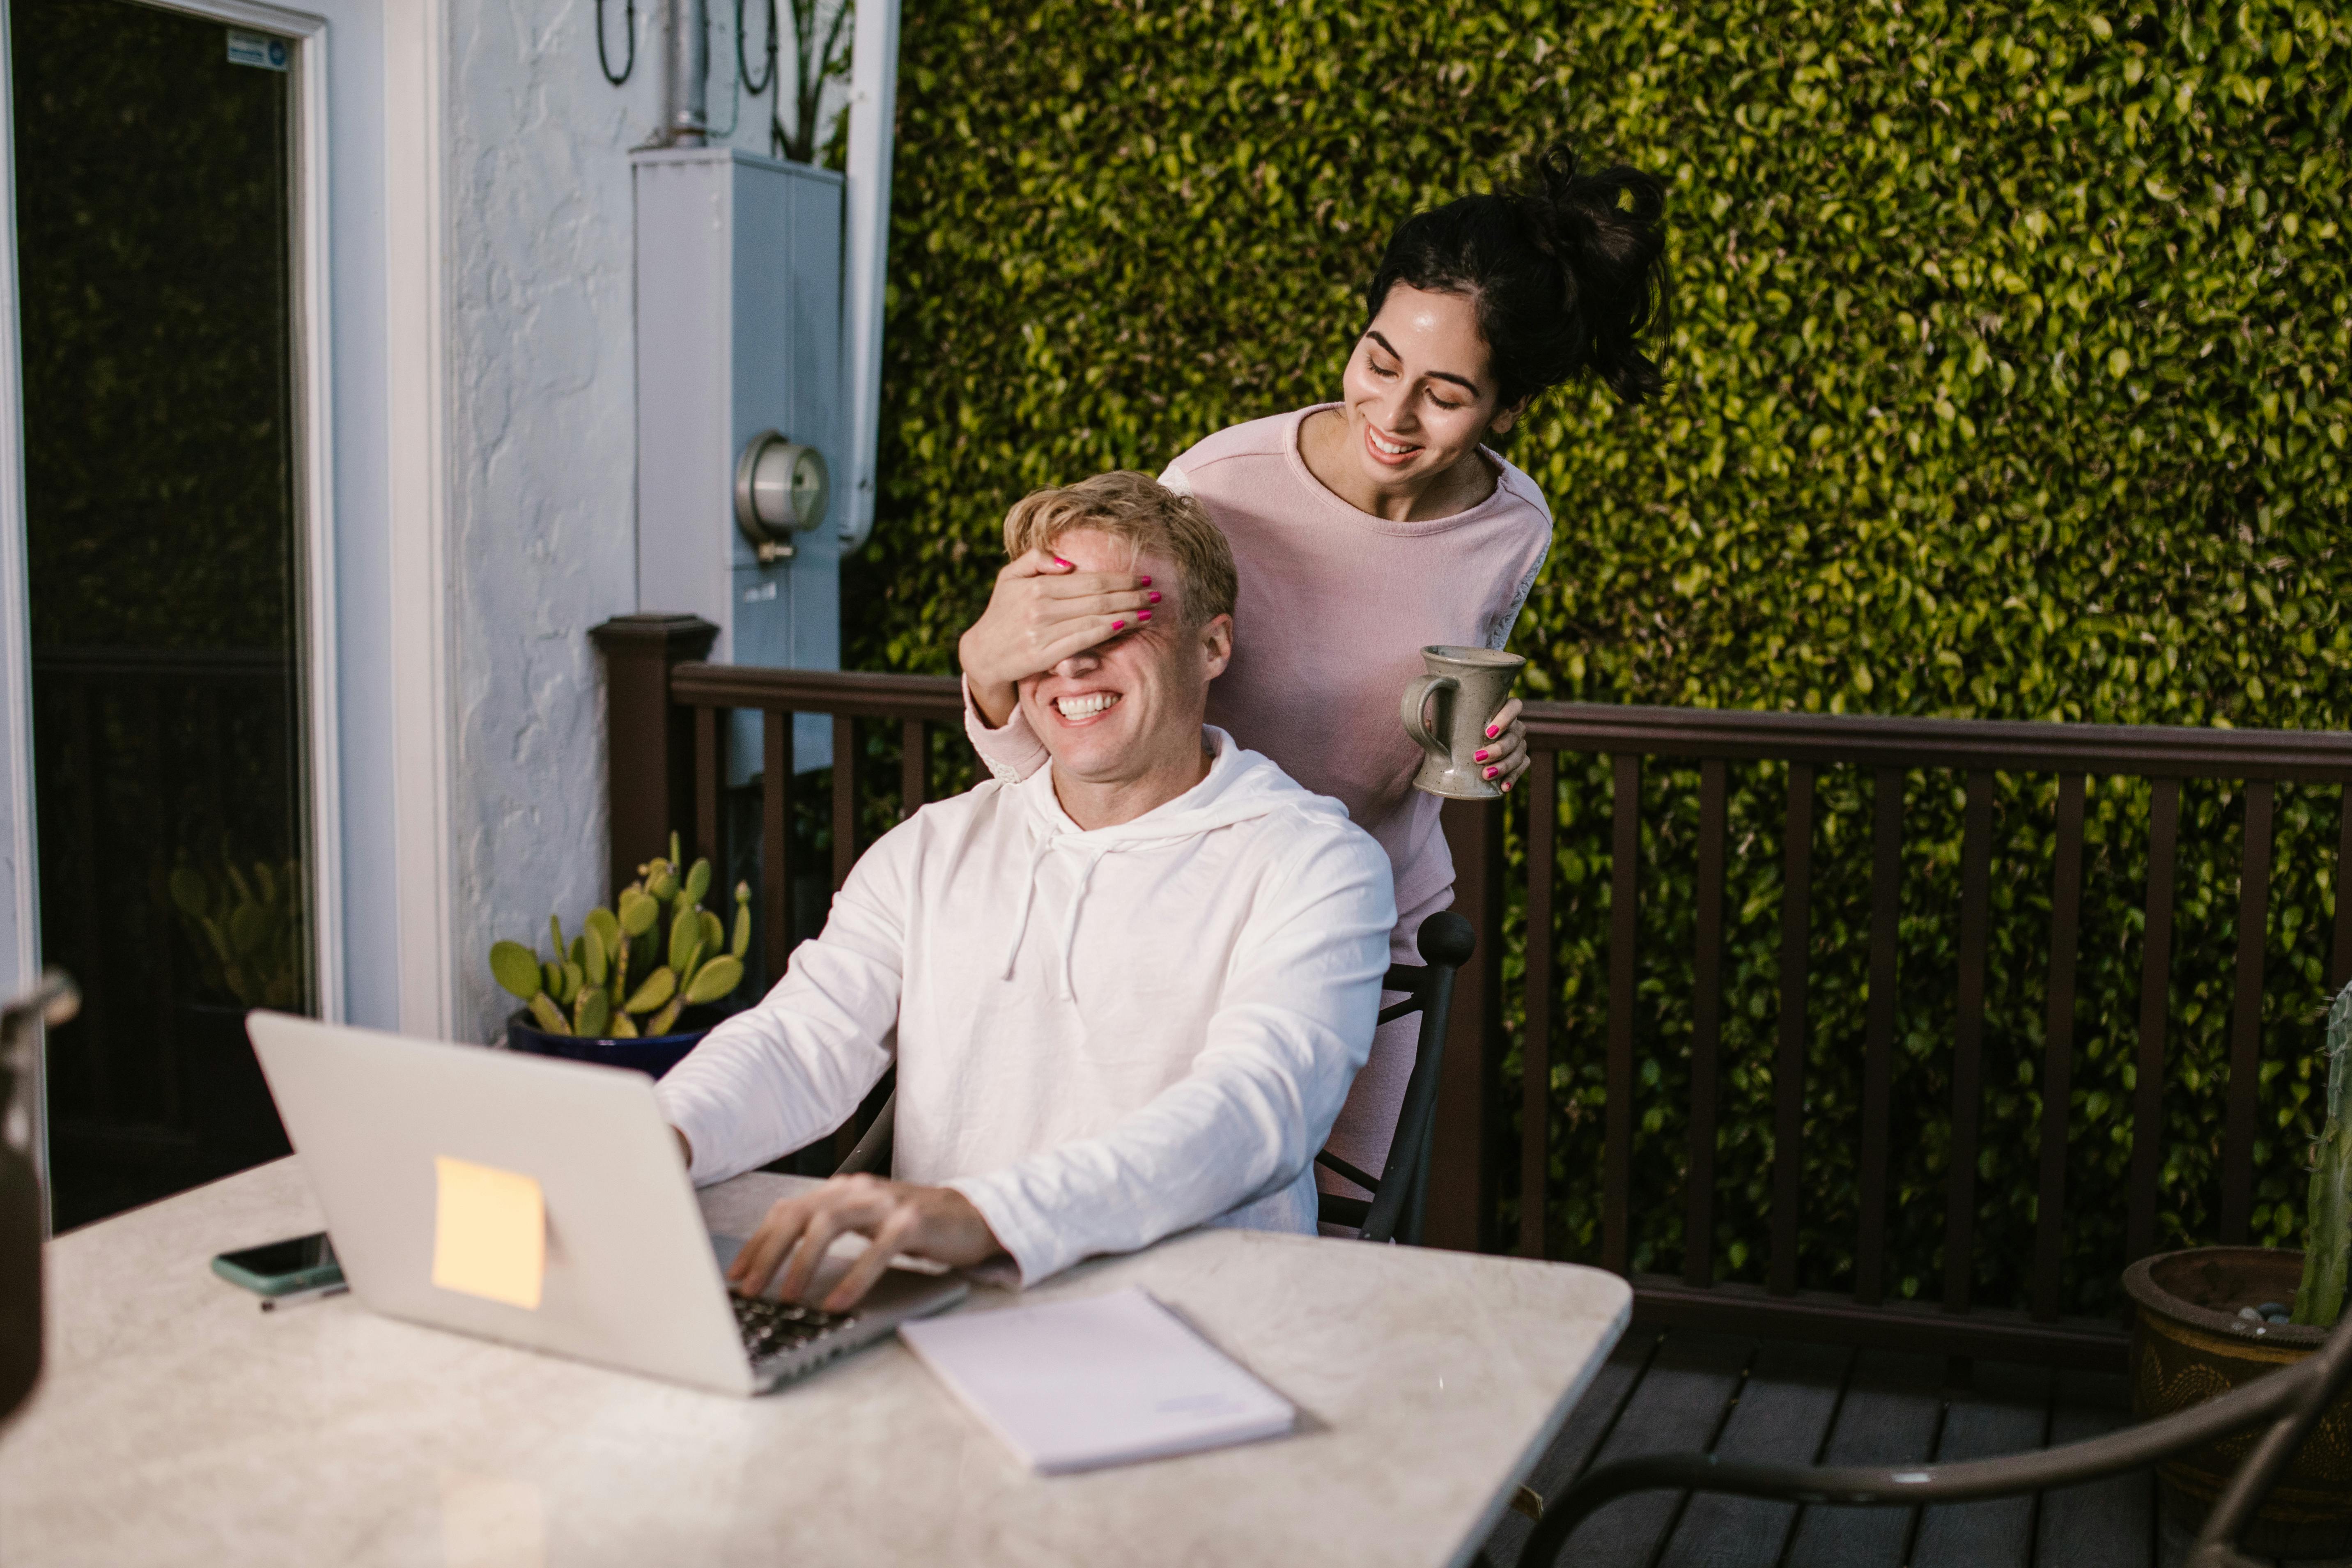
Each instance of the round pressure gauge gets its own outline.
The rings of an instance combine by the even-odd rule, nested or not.
[[[829,470],[823,456],[817,449],[788,441],[778,432],[770,429],[751,439],[740,456],[733,493],[739,527],[763,563],[793,555],[792,533],[816,528],[823,521],[829,501]]]

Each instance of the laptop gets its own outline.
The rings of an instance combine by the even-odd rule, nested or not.
[[[749,1300],[729,1291],[721,1269],[741,1243],[708,1231],[671,1130],[659,1113],[651,1079],[637,1072],[475,1047],[450,1046],[256,1010],[247,1028],[285,1127],[319,1200],[352,1292],[373,1312],[724,1393],[749,1395],[773,1389],[965,1297],[963,1279],[893,1265],[852,1311],[835,1315],[769,1298]],[[545,1260],[535,1309],[434,1284],[442,1159],[535,1180],[545,1212]],[[810,1299],[819,1300],[849,1260],[828,1256]]]

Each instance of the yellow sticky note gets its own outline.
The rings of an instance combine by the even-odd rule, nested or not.
[[[451,1157],[436,1158],[437,1187],[436,1222],[432,1281],[436,1287],[534,1310],[540,1304],[545,1268],[546,1221],[541,1184],[530,1176]]]

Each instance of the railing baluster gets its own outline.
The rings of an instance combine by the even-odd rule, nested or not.
[[[2057,1317],[2062,1291],[2064,1203],[2076,963],[2079,934],[2085,778],[2071,772],[2061,777],[2057,809],[2049,979],[2045,1031],[2035,1270],[2031,1289],[2032,1315],[2047,1321]]]
[[[719,721],[719,710],[698,706],[695,710],[694,795],[695,804],[695,843],[690,854],[709,858],[715,868],[724,865],[719,847],[720,788],[725,771],[723,751],[724,726]]]
[[[770,710],[763,714],[762,838],[764,847],[761,904],[764,935],[763,949],[766,982],[771,987],[783,977],[795,940],[792,914],[792,877],[793,858],[791,846],[793,715]]]
[[[900,820],[909,817],[927,801],[928,733],[924,721],[919,719],[908,719],[902,721],[901,803]]]
[[[1701,1289],[1714,1284],[1713,1217],[1722,1000],[1723,906],[1727,805],[1727,765],[1717,758],[1701,763],[1699,837],[1697,847],[1696,939],[1690,1075],[1690,1116],[1686,1161],[1684,1279],[1686,1285]]]
[[[1606,1101],[1602,1226],[1602,1267],[1621,1274],[1628,1271],[1631,1246],[1630,1200],[1638,907],[1639,804],[1642,759],[1635,753],[1612,757],[1612,857],[1610,1017],[1604,1081]]]
[[[1961,874],[1961,922],[1958,983],[1958,1009],[1952,1071],[1952,1124],[1945,1258],[1945,1306],[1948,1311],[1966,1312],[1971,1305],[1976,1173],[1981,1100],[1981,1047],[1990,903],[1992,774],[1979,771],[1967,775]]]
[[[832,784],[833,887],[836,892],[844,886],[857,858],[856,817],[856,722],[852,714],[836,711],[832,723]],[[855,1110],[833,1134],[832,1160],[835,1167],[850,1155],[860,1133],[858,1112]]]
[[[1549,1045],[1552,1028],[1553,968],[1553,896],[1556,876],[1557,753],[1539,750],[1533,754],[1526,798],[1529,807],[1528,870],[1526,935],[1525,1027],[1523,1038],[1521,1201],[1517,1253],[1529,1258],[1546,1257],[1549,1096]]]
[[[1874,782],[1874,843],[1869,986],[1865,1026],[1855,1296],[1860,1304],[1875,1306],[1883,1300],[1893,1039],[1895,1031],[1901,868],[1901,831],[1906,773],[1900,769],[1878,769]]]
[[[2352,903],[2347,902],[2345,889],[2347,870],[2352,870],[2352,784],[2346,785],[2340,793],[2338,857],[2334,868],[2336,911],[2334,925],[2333,950],[2328,977],[2328,988],[2332,995],[2352,982]]]
[[[2138,1047],[2137,1060],[2126,1261],[2135,1261],[2153,1252],[2160,1170],[2161,1122],[2180,782],[2177,777],[2153,780],[2150,809]]]
[[[2220,1238],[2223,1245],[2243,1245],[2249,1238],[2253,1184],[2252,1157],[2259,1094],[2259,1056],[2262,992],[2267,908],[2272,866],[2272,829],[2274,787],[2270,780],[2246,782],[2236,979],[2223,1152]]]
[[[96,680],[85,675],[71,681],[68,775],[72,781],[72,814],[79,874],[71,879],[79,892],[79,921],[83,947],[83,1024],[77,1041],[98,1119],[106,1120],[121,1114],[110,1025],[115,1013],[112,958],[121,947],[107,941],[103,868],[109,862],[101,854],[100,808],[108,797],[101,783],[111,776],[110,759],[100,757],[99,737],[105,728],[94,710],[104,699]],[[209,701],[209,688],[201,734],[219,736],[217,704]],[[217,783],[220,746],[206,747],[211,776]],[[216,793],[205,822],[221,822]]]
[[[856,831],[855,745],[855,720],[846,713],[836,713],[833,719],[832,818],[833,853],[833,887],[836,891],[845,883],[857,858]]]
[[[1801,1171],[1802,1100],[1806,1060],[1811,853],[1815,780],[1812,764],[1792,762],[1789,767],[1788,804],[1784,835],[1784,869],[1780,984],[1779,1045],[1774,1067],[1775,1131],[1771,1215],[1772,1252],[1767,1287],[1775,1294],[1793,1295],[1798,1286],[1798,1211]]]

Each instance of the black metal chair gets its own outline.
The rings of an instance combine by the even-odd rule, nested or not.
[[[1380,1010],[1381,1025],[1418,1013],[1421,1017],[1415,1058],[1381,1173],[1377,1178],[1326,1150],[1315,1161],[1372,1195],[1362,1199],[1328,1193],[1320,1195],[1319,1218],[1326,1224],[1353,1227],[1364,1240],[1418,1242],[1426,1188],[1430,1138],[1455,973],[1475,952],[1475,932],[1467,919],[1445,910],[1426,919],[1416,940],[1423,965],[1392,965],[1383,979],[1383,992],[1405,992],[1405,999]],[[895,1087],[837,1172],[837,1175],[880,1169],[887,1162],[892,1136]]]
[[[2125,1430],[2051,1449],[1987,1459],[1895,1467],[1815,1467],[1728,1460],[1700,1453],[1657,1455],[1618,1461],[1596,1469],[1544,1509],[1517,1561],[1520,1568],[1568,1563],[1564,1550],[1577,1526],[1604,1505],[1633,1492],[1661,1489],[1721,1492],[1791,1503],[1846,1506],[1912,1506],[2023,1495],[2090,1481],[2153,1464],[2267,1421],[2210,1511],[2183,1568],[2258,1568],[2237,1544],[2263,1500],[2326,1409],[2352,1383],[2352,1311],[2347,1311],[2315,1354],[2206,1403]]]
[[[43,1352],[42,1247],[45,1226],[40,1174],[36,1166],[44,1110],[37,1100],[39,1076],[35,1063],[42,1026],[58,1026],[72,1018],[79,1007],[79,992],[62,971],[49,970],[32,992],[0,1009],[0,1423],[28,1397],[40,1371]]]

